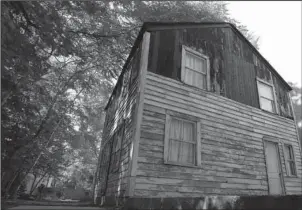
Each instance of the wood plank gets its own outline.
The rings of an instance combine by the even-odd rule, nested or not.
[[[158,58],[159,42],[159,33],[158,31],[154,31],[152,35],[153,38],[154,36],[154,41],[153,46],[150,42],[150,48],[152,51],[151,69],[152,72],[156,72],[157,70],[157,62]]]
[[[196,179],[200,180],[217,181],[226,181],[232,178],[236,180],[240,180],[240,179],[253,182],[253,180],[259,180],[262,184],[266,182],[266,176],[264,175],[256,175],[237,173],[233,173],[232,169],[226,170],[220,168],[215,170],[210,169],[203,169],[196,171],[184,171],[173,169],[175,170],[169,170],[156,167],[157,166],[151,167],[154,165],[150,164],[147,164],[139,163],[139,169],[137,175],[145,176],[160,177],[173,177],[181,179],[190,179],[192,180]]]
[[[141,133],[141,137],[147,139],[151,139],[160,141],[164,141],[164,135],[160,134],[152,133],[145,130],[142,130]]]
[[[206,104],[202,104],[202,101],[191,98],[193,97],[187,98],[187,96],[182,96],[176,93],[172,93],[171,91],[168,92],[164,90],[160,89],[154,89],[151,91],[149,91],[150,87],[149,85],[146,89],[146,94],[147,94],[153,97],[154,96],[160,98],[166,98],[164,99],[174,101],[171,103],[175,103],[175,102],[183,104],[187,106],[190,105],[196,108],[199,108],[207,112],[212,112],[217,114],[211,117],[221,118],[221,114],[222,115],[225,116],[228,121],[234,119],[236,124],[238,123],[238,119],[234,118],[234,114],[233,112],[231,116],[229,113],[229,109],[228,112],[220,110],[215,109],[217,108],[221,108],[222,107],[212,105],[208,108],[203,108],[207,106]],[[250,130],[255,129],[255,125],[251,126],[254,124],[249,124],[250,126],[240,124],[238,127],[242,127],[247,130]],[[293,129],[292,131],[294,132],[288,133],[285,130],[285,134],[288,134],[294,137],[296,136]],[[281,132],[277,129],[276,128],[275,130],[276,124],[272,129],[276,132]],[[261,125],[256,128],[261,129],[263,129]],[[205,113],[207,115],[211,113]],[[217,116],[218,113],[220,116]],[[244,117],[242,120],[243,121]]]
[[[145,150],[140,148],[139,150],[138,157],[146,157],[150,158],[148,157],[153,158],[151,157],[160,158],[164,158],[164,153],[162,152],[155,151]]]
[[[217,142],[219,138],[212,138],[211,136],[203,135],[202,141],[203,143],[204,144],[208,146],[207,148],[212,149],[209,147],[213,147],[214,151],[217,147],[218,150],[220,148],[216,146],[219,145],[223,147],[221,148],[227,149],[241,151],[241,153],[250,154],[248,153],[256,154],[256,156],[261,157],[261,156],[263,153],[263,147],[252,145],[254,147],[247,147],[246,145],[250,143],[248,142],[247,142],[239,144],[234,143],[230,141],[225,141],[221,140],[219,143]]]
[[[253,164],[264,165],[264,159],[263,150],[261,154],[257,155],[253,153],[248,153],[244,152],[241,150],[232,150],[226,149],[219,147],[208,147],[208,145],[203,144],[203,146],[199,152],[200,156],[202,153],[202,158],[203,160],[207,160],[211,159],[214,161],[224,161],[228,162],[241,161],[245,164],[251,163],[253,166]],[[152,156],[160,158],[163,154],[164,149],[162,146],[158,147],[153,145],[151,146],[140,145],[139,151],[141,152],[140,158],[141,157],[152,157]]]
[[[161,144],[161,146],[146,144],[145,144],[141,141],[140,140],[139,150],[143,150],[147,151],[156,152],[162,153],[164,152],[164,148]]]
[[[145,146],[149,145],[147,146],[156,146],[159,147],[157,148],[162,147],[162,151],[163,149],[164,144],[163,141],[155,139],[149,138],[141,138],[140,140],[140,144]]]
[[[148,65],[148,59],[150,40],[150,34],[149,32],[145,32],[143,36],[142,47],[140,58],[139,76],[138,101],[137,108],[135,112],[135,118],[136,116],[135,124],[136,128],[135,129],[135,135],[133,141],[133,149],[132,158],[130,162],[130,168],[129,172],[130,172],[129,176],[132,177],[129,179],[128,188],[129,186],[127,193],[129,196],[133,196],[134,192],[135,179],[132,178],[136,176],[137,166],[138,152],[140,136],[141,136],[141,130],[140,132],[141,127],[143,112],[144,94],[143,94],[145,87],[146,81],[146,77]]]
[[[218,134],[213,132],[213,131],[208,128],[203,128],[201,134],[202,132],[202,137],[203,141],[208,142],[212,142],[219,145],[227,144],[232,145],[236,145],[236,147],[245,147],[249,149],[263,149],[263,146],[260,141],[249,138],[241,138],[237,136],[234,136],[223,133]]]
[[[297,188],[301,190],[302,186],[302,181],[298,183],[296,182],[285,182],[286,189],[287,187],[292,188]]]
[[[246,147],[251,148],[256,148],[260,149],[263,148],[262,139],[263,138],[250,138],[252,137],[237,134],[236,136],[231,134],[231,132],[223,130],[224,129],[218,129],[211,126],[206,126],[208,127],[203,126],[202,133],[203,138],[211,139],[211,141],[221,141],[226,140],[223,142],[227,142],[230,144],[234,143],[235,144],[244,144]],[[284,143],[290,143],[292,144],[294,148],[298,149],[296,144],[295,144],[290,141],[282,139],[283,144]]]
[[[188,180],[176,179],[172,177],[170,178],[164,178],[150,177],[146,177],[140,176],[136,178],[136,183],[148,184],[161,185],[167,185],[186,186],[191,186],[210,187],[220,187],[220,183],[216,181],[211,181],[193,180]]]
[[[260,185],[244,184],[240,184],[226,183],[222,183],[220,187],[222,188],[231,189],[251,189],[264,190],[268,190],[268,187],[266,186]]]
[[[141,130],[147,131],[151,133],[155,133],[157,134],[164,135],[164,130],[161,128],[156,127],[151,125],[141,124]]]
[[[181,112],[185,113],[189,115],[191,114],[191,115],[195,113],[195,116],[197,116],[204,120],[208,119],[207,123],[208,125],[210,121],[214,126],[215,121],[210,118],[204,114],[198,113],[201,111],[200,110],[196,108],[194,110],[192,107],[184,106],[180,104],[175,105],[170,103],[170,105],[168,105],[168,103],[166,101],[159,98],[149,97],[147,94],[145,102],[146,104],[150,104],[156,106],[160,106],[177,112]],[[240,134],[244,134],[248,135],[252,137],[256,137],[260,138],[263,136],[252,132],[247,132],[241,129],[239,129],[234,125],[231,130],[228,128],[231,126],[225,126],[225,124],[223,123],[218,124],[217,122],[216,127],[219,125],[219,128],[223,128]]]
[[[138,172],[138,176],[147,177],[158,178],[162,180],[169,179],[178,179],[182,181],[187,180],[195,181],[211,181],[224,183],[243,184],[247,184],[262,185],[266,186],[268,185],[266,181],[262,180],[257,180],[244,177],[244,178],[237,176],[233,177],[227,176],[229,177],[221,176],[206,176],[203,174],[197,174],[195,175],[190,173],[176,172],[169,172],[153,171],[149,170],[147,171],[140,171]],[[156,183],[158,182],[153,182]]]
[[[252,112],[252,111],[258,114],[266,116],[265,117],[265,119],[272,118],[275,120],[289,124],[287,123],[293,124],[293,120],[280,116],[266,113],[254,107],[249,106],[227,98],[208,92],[194,88],[191,87],[187,85],[183,85],[181,82],[172,79],[148,72],[147,77],[147,84],[159,84],[165,86],[172,87],[180,89],[185,89],[190,94],[202,95],[213,99],[213,103],[215,103],[215,101],[219,102],[223,102],[222,106],[226,105],[230,105],[225,108],[227,108],[231,109],[231,110],[236,108],[240,110],[244,110],[244,112]]]
[[[175,96],[178,100],[183,99],[180,101],[190,101],[190,104],[193,104],[202,109],[206,111],[209,111],[213,113],[222,114],[226,117],[227,120],[236,120],[233,122],[238,122],[238,117],[242,117],[240,119],[242,125],[244,121],[249,122],[254,122],[251,120],[252,116],[249,117],[241,115],[245,112],[234,112],[229,110],[231,109],[226,109],[221,105],[211,105],[215,102],[211,102],[210,106],[209,103],[203,103],[204,99],[197,99],[193,97],[191,97],[187,98],[187,96],[183,96],[176,92],[174,93],[171,91],[166,91],[161,88],[161,89],[157,88],[155,89],[153,83],[153,87],[149,85],[146,90],[147,92],[148,90],[147,94],[158,96],[159,95],[155,93],[158,92],[161,97],[165,96],[165,98],[171,98],[172,96],[172,101]],[[269,128],[274,129],[278,126],[278,121],[276,121],[271,125],[263,123],[259,125],[264,126],[265,126]],[[294,132],[294,129],[291,129],[287,126],[286,126],[289,130],[290,131]],[[282,128],[286,125],[282,124]]]
[[[215,121],[210,118],[214,118],[205,116],[209,113],[200,114],[200,109],[194,108],[192,105],[191,107],[178,103],[177,106],[172,102],[166,102],[165,100],[158,97],[151,97],[148,95],[146,95],[145,100],[146,98],[145,103],[150,104],[156,106],[161,106],[161,107],[175,111],[182,112],[190,115],[191,113],[191,116],[194,112],[196,117],[197,116],[201,118],[206,120],[207,118],[207,124],[211,123],[217,127],[221,129],[226,129],[235,133],[244,134],[248,135],[252,137],[261,138],[263,137],[263,134],[259,134],[252,132],[248,132],[242,129],[238,129],[239,126],[231,125],[233,126],[226,126],[223,124],[216,121],[216,125],[215,125]],[[296,138],[285,136],[287,135],[278,133],[277,135],[275,131],[269,134],[272,134],[270,135],[277,137],[275,138],[280,138],[280,135],[284,136],[284,138],[288,138],[292,140],[294,142],[296,142]]]
[[[231,184],[226,185],[225,183],[223,184],[212,183],[211,186],[205,185],[207,186],[183,186],[165,185],[147,184],[137,183],[136,186],[136,190],[145,190],[152,191],[167,192],[171,192],[192,193],[198,193],[202,194],[206,193],[207,194],[212,192],[221,194],[224,193],[235,193],[237,189],[237,191],[252,190],[267,191],[267,187],[263,186],[243,185],[240,186],[245,188],[238,189],[240,188],[237,186],[241,184],[234,185],[236,184]],[[223,185],[223,187],[219,187],[219,185]]]
[[[136,189],[135,192],[135,196],[140,197],[199,197],[205,195],[200,193],[196,193],[176,192],[163,192],[151,190],[140,190]],[[267,192],[265,191],[253,190],[228,190],[230,191],[224,190],[213,190],[211,191],[207,191],[206,194],[209,195],[267,195]]]
[[[245,189],[247,193],[258,192],[267,193],[267,188],[266,173],[263,152],[262,137],[266,135],[274,136],[282,141],[291,142],[295,145],[295,136],[294,129],[288,129],[283,132],[284,128],[288,128],[288,123],[293,121],[282,119],[274,125],[275,120],[279,119],[279,116],[270,116],[270,114],[255,113],[250,114],[254,108],[247,108],[237,104],[231,111],[225,112],[224,109],[228,109],[232,105],[231,101],[227,101],[227,106],[222,107],[218,105],[225,101],[217,96],[205,94],[206,100],[199,96],[197,91],[192,95],[187,87],[183,88],[176,85],[166,89],[166,85],[161,85],[160,80],[152,81],[157,88],[150,88],[146,87],[146,97],[144,108],[141,136],[139,147],[139,155],[137,175],[148,177],[147,184],[158,184],[152,188],[144,188],[147,192],[155,191],[159,189],[166,192],[162,186],[166,184],[174,186],[183,185],[183,189],[178,188],[175,190],[183,190],[181,194],[186,193],[186,185],[193,187],[194,180],[201,181],[209,181],[203,179],[212,179],[211,181],[223,184],[221,191],[230,189],[235,191]],[[201,148],[201,154],[205,156],[205,160],[201,160],[201,168],[191,168],[169,165],[165,165],[163,159],[164,143],[165,116],[166,110],[169,110],[199,117],[201,120],[200,130]],[[284,179],[288,186],[294,186],[300,183],[297,180],[292,182],[288,179]],[[285,167],[283,159],[282,149],[281,154],[282,167]],[[182,92],[180,97],[177,92],[179,88]],[[158,183],[154,182],[155,179],[163,180]],[[215,102],[211,103],[215,98],[220,98]],[[134,195],[137,192],[136,184]],[[152,84],[148,80],[147,85]],[[172,179],[179,179],[176,181],[170,180]],[[193,194],[194,190],[189,189]],[[190,92],[186,97],[186,92]],[[188,183],[183,181],[188,179]],[[297,144],[294,148],[298,149]],[[169,190],[169,187],[163,187]],[[141,180],[142,184],[146,183]],[[262,117],[257,116],[261,114]]]
[[[201,151],[200,153],[201,149],[201,130],[200,132],[201,128],[201,124],[200,121],[198,121],[196,127],[197,125],[197,151],[198,151],[196,156],[197,160],[197,165],[200,166],[201,164]]]
[[[159,191],[145,190],[141,190],[136,188],[134,194],[134,196],[139,197],[184,197],[188,196],[195,197],[199,197],[200,195],[200,193],[190,193],[172,192],[165,192]]]
[[[202,150],[201,152],[203,161],[204,160],[223,161],[232,161],[230,162],[236,161],[239,163],[245,164],[249,163],[254,164],[260,163],[261,164],[263,163],[264,165],[264,157],[256,157],[252,155],[248,156],[245,154],[238,154],[226,153],[214,151]]]
[[[209,168],[214,169],[218,167],[227,168],[233,169],[237,169],[238,173],[239,172],[247,170],[254,170],[256,175],[256,171],[259,174],[266,174],[265,168],[264,166],[252,165],[243,165],[234,163],[222,162],[224,163],[205,160],[202,159],[200,168],[205,169],[205,168]],[[138,163],[145,163],[162,164],[160,165],[164,164],[164,160],[162,158],[152,157],[148,157],[144,156],[146,157],[138,157]],[[187,169],[188,168],[187,166],[183,166],[183,168]]]
[[[291,187],[286,187],[286,191],[289,192],[300,192],[301,195],[302,191],[301,188]]]
[[[169,83],[169,86],[176,86],[182,88],[180,89],[185,89],[190,93],[205,94],[207,94],[203,96],[212,97],[214,97],[216,101],[217,100],[222,100],[234,107],[235,106],[239,107],[240,108],[250,109],[250,110],[255,108],[247,105],[242,106],[244,105],[243,104],[230,99],[224,97],[220,97],[216,94],[210,93],[212,92],[207,92],[193,88],[187,85],[184,85],[178,81],[169,78],[163,77],[162,77],[159,75],[148,72],[147,78],[153,82],[159,81],[161,83]],[[248,111],[247,109],[246,111]],[[287,119],[286,117],[285,119]]]

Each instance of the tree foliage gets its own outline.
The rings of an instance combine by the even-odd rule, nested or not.
[[[195,22],[208,21],[226,21],[234,23],[242,32],[257,48],[257,39],[245,27],[229,16],[224,2],[177,2],[105,1],[1,1],[1,9],[1,62],[1,103],[2,107],[1,118],[1,161],[2,190],[7,194],[14,194],[28,173],[47,173],[64,180],[72,180],[87,189],[94,174],[101,137],[104,118],[103,110],[106,103],[143,21],[191,21]],[[63,171],[70,171],[64,175]]]

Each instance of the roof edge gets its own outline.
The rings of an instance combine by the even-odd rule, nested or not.
[[[238,33],[238,35],[239,35],[243,38],[245,42],[249,43],[248,44],[257,55],[261,57],[260,58],[265,62],[263,63],[266,63],[270,69],[270,70],[274,71],[271,73],[274,73],[285,85],[291,92],[292,88],[283,78],[275,69],[264,57],[256,48],[244,35],[240,32],[234,24],[230,23],[228,23],[234,31]]]
[[[123,74],[124,74],[125,70],[128,66],[131,60],[131,59],[135,52],[143,36],[143,34],[146,30],[146,28],[145,24],[143,24],[134,43],[126,60],[125,64],[124,64],[121,72],[119,76],[115,86],[107,103],[104,109],[104,110],[108,110],[107,109],[117,88],[117,85],[121,79]]]

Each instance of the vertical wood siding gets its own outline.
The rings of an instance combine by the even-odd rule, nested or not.
[[[148,70],[161,75],[178,80],[180,80],[181,64],[181,45],[185,45],[210,57],[210,74],[211,92],[215,93],[244,104],[259,108],[259,104],[258,93],[256,83],[256,76],[270,82],[274,82],[277,97],[277,101],[280,115],[285,117],[292,118],[292,113],[289,107],[290,105],[289,99],[286,96],[287,90],[283,83],[274,75],[270,73],[270,69],[265,64],[263,60],[256,56],[248,44],[238,36],[234,32],[231,28],[215,27],[207,28],[191,28],[183,29],[152,31],[151,36],[151,42],[149,56],[149,63]]]
[[[141,129],[141,136],[139,144],[138,165],[134,195],[141,197],[158,197],[162,196],[177,197],[198,196],[208,194],[225,195],[229,194],[236,195],[263,195],[268,194],[268,186],[263,143],[263,139],[270,138],[278,140],[285,185],[286,194],[302,194],[302,175],[301,156],[294,121],[289,119],[265,112],[253,107],[242,104],[218,95],[187,86],[178,81],[152,73],[148,71],[145,92],[143,118]],[[167,109],[200,118],[201,122],[200,130],[201,138],[197,140],[201,142],[201,167],[189,167],[164,164],[164,140],[166,113]],[[284,155],[282,143],[290,143],[295,153],[298,177],[287,177],[286,172]]]
[[[138,95],[137,91],[139,83],[137,75],[139,66],[140,52],[141,47],[139,46],[130,63],[124,73],[120,76],[121,78],[118,82],[112,98],[106,112],[106,117],[104,127],[100,154],[101,156],[99,164],[100,169],[99,172],[98,196],[100,197],[105,190],[105,196],[124,196],[127,189],[127,185],[129,176],[129,172],[130,150],[134,135],[134,126],[135,111]],[[112,137],[121,126],[124,126],[125,129],[121,147],[121,155],[119,169],[117,172],[111,172],[109,162],[110,158],[110,151],[113,138]],[[108,152],[105,152],[107,148]],[[110,172],[108,173],[108,168]]]

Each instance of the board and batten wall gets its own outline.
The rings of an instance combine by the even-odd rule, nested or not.
[[[101,146],[98,165],[97,202],[99,203],[102,196],[110,196],[114,197],[117,196],[121,197],[126,195],[128,192],[129,181],[131,160],[131,149],[133,142],[135,131],[135,125],[138,94],[138,89],[140,84],[140,80],[138,75],[141,55],[141,45],[139,45],[129,63],[120,76],[109,102],[106,111],[106,116],[104,126]],[[121,145],[121,149],[118,170],[114,171],[111,170],[112,149],[113,137],[122,126],[124,130]]]
[[[136,173],[134,196],[139,197],[190,197],[213,194],[218,195],[268,195],[268,185],[263,142],[264,138],[268,137],[276,139],[279,147],[286,194],[302,194],[302,178],[301,153],[294,121],[283,117],[265,112],[257,108],[240,103],[219,95],[192,87],[179,81],[147,71],[147,77],[144,92],[144,101]],[[164,164],[164,139],[166,114],[167,110],[182,113],[200,118],[201,124],[200,130],[201,138],[197,140],[201,142],[201,167],[189,167]],[[287,143],[292,144],[296,160],[297,177],[288,177],[286,173],[284,154],[282,144]]]
[[[241,103],[259,108],[259,102],[256,81],[257,77],[270,83],[274,84],[277,104],[278,114],[288,118],[293,118],[292,111],[290,105],[290,100],[288,96],[288,88],[274,72],[259,54],[236,32],[229,26],[222,27],[210,26],[203,26],[201,23],[201,26],[180,26],[176,29],[150,29],[151,36],[150,41],[150,45],[148,69],[150,71],[173,79],[180,80],[181,67],[182,45],[189,47],[208,56],[210,61],[210,91]]]

